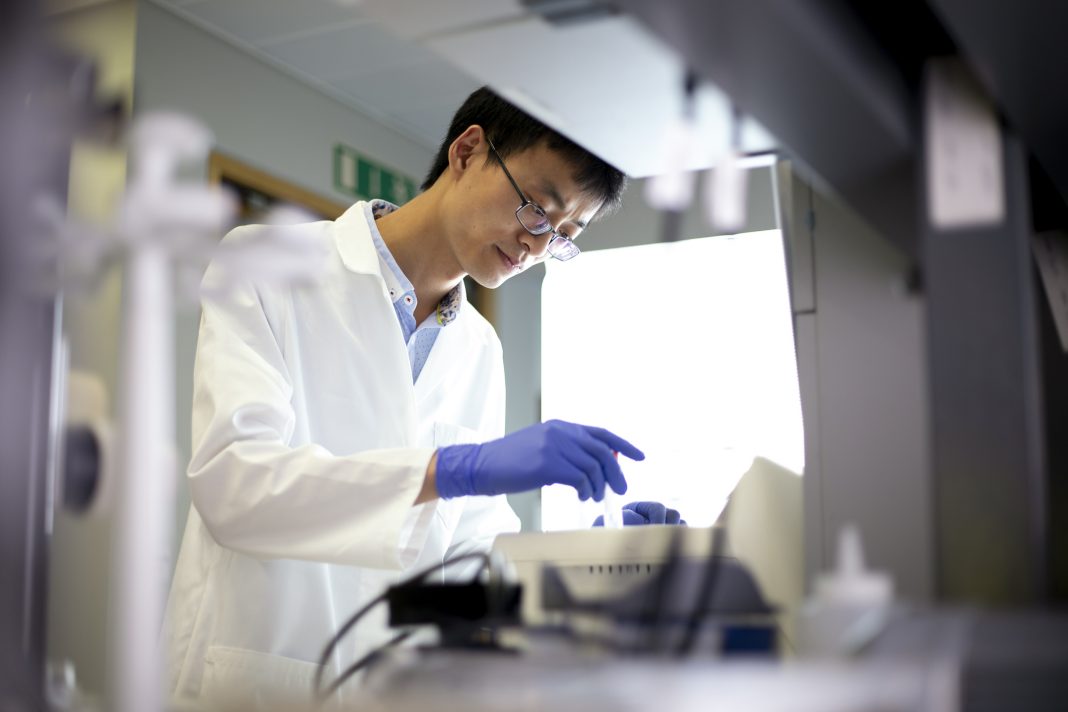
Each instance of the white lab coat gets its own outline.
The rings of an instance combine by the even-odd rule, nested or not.
[[[280,289],[241,283],[228,299],[204,304],[195,370],[192,425],[193,451],[188,473],[192,504],[168,604],[165,644],[170,666],[170,689],[175,696],[209,701],[233,695],[273,703],[288,699],[307,700],[319,654],[347,617],[387,586],[415,570],[456,553],[489,547],[495,533],[518,530],[518,521],[503,497],[472,497],[413,506],[434,447],[490,439],[504,434],[504,378],[500,343],[490,324],[465,300],[455,321],[443,328],[414,387],[409,357],[360,202],[338,219],[292,227],[296,234],[329,247],[330,265],[322,282],[314,287]],[[390,636],[381,606],[345,638],[327,678]],[[226,240],[253,238],[256,228],[238,228]],[[204,281],[218,286],[223,274],[213,265]]]

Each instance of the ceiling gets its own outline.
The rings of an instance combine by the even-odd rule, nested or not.
[[[486,83],[536,117],[636,178],[662,172],[664,137],[677,121],[683,107],[683,67],[676,54],[628,16],[603,16],[559,25],[528,8],[553,4],[523,0],[151,0],[213,34],[392,127],[432,150],[438,145],[455,109],[470,92]],[[723,93],[707,84],[700,87],[695,104],[698,133],[704,143],[684,157],[688,168],[699,169],[712,165],[730,146],[733,122],[731,105]],[[741,124],[741,147],[749,152],[774,148],[771,137],[748,118]]]
[[[436,148],[454,111],[463,98],[482,83],[410,39],[404,39],[363,11],[362,4],[317,0],[151,0],[206,31],[388,125],[428,148]]]

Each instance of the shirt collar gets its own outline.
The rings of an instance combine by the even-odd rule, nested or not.
[[[382,265],[382,275],[390,294],[391,300],[395,303],[407,295],[414,297],[414,287],[400,268],[385,243],[376,224],[377,219],[396,210],[397,206],[383,200],[375,200],[364,204],[364,210],[372,239],[379,259]]]
[[[414,312],[414,286],[404,274],[389,250],[377,227],[376,220],[397,210],[399,206],[381,199],[375,199],[364,204],[364,212],[375,249],[382,264],[382,275],[394,303],[408,295],[412,297],[412,309]],[[464,297],[464,288],[462,280],[440,300],[436,312],[436,322],[443,327],[455,320],[459,313]]]

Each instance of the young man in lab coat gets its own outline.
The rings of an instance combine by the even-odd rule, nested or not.
[[[573,486],[579,497],[601,499],[607,486],[621,493],[627,487],[614,453],[641,460],[639,449],[604,429],[559,422],[544,423],[504,436],[504,378],[500,344],[493,329],[464,298],[463,276],[491,288],[550,256],[566,259],[577,252],[573,241],[589,222],[619,204],[624,175],[483,88],[473,94],[458,111],[421,194],[400,209],[381,200],[356,203],[339,220],[292,226],[294,235],[329,252],[329,268],[316,287],[272,288],[253,281],[229,285],[228,298],[204,304],[194,378],[192,458],[187,472],[192,504],[168,606],[167,646],[173,695],[210,702],[223,698],[307,701],[323,646],[354,611],[411,571],[468,551],[487,550],[497,533],[519,529],[503,495],[561,482]],[[343,641],[331,663],[330,675],[388,639],[384,610],[376,609]],[[257,226],[231,232],[228,241],[254,240]],[[207,286],[220,286],[225,274],[213,265],[204,279]]]

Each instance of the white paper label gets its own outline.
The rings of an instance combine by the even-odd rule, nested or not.
[[[929,220],[939,229],[998,224],[1005,218],[1003,163],[999,126],[993,108],[965,66],[955,60],[935,60],[930,63],[927,74],[925,115],[926,131],[926,170]]]

